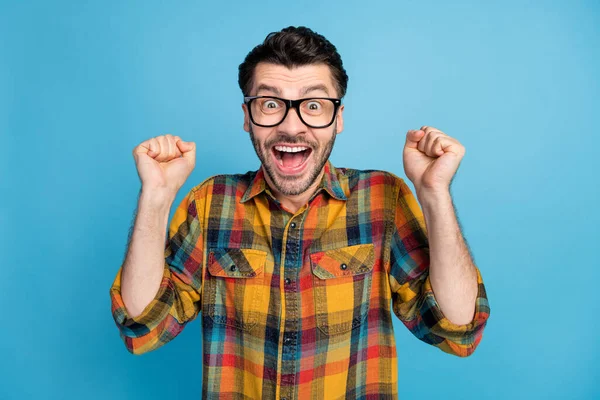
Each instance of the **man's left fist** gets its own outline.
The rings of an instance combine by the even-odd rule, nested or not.
[[[408,130],[406,137],[406,141],[403,153],[403,162],[406,176],[413,182],[417,193],[444,193],[449,191],[450,184],[465,153],[465,148],[455,139],[432,127],[424,126],[419,130]]]

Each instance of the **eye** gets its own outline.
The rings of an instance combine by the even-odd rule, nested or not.
[[[277,101],[273,100],[266,100],[263,104],[263,108],[268,109],[275,109],[279,107],[279,105]]]
[[[316,101],[309,101],[306,106],[308,111],[319,111],[322,107],[321,103],[320,103]]]

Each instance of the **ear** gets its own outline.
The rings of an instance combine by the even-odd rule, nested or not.
[[[244,119],[243,128],[246,132],[250,132],[250,120],[247,106],[244,102],[242,105],[242,108],[244,112]]]
[[[337,134],[341,133],[343,130],[344,124],[343,117],[344,105],[342,104],[339,108],[337,112],[338,115],[336,119],[336,128]]]

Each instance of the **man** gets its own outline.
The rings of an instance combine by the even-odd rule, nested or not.
[[[479,343],[490,312],[481,276],[468,251],[455,216],[449,186],[465,152],[459,141],[430,126],[408,131],[403,151],[404,171],[415,187],[416,199],[404,181],[389,172],[335,168],[328,159],[336,137],[343,129],[343,99],[348,79],[336,48],[322,36],[304,27],[290,27],[271,34],[247,55],[239,70],[239,85],[244,94],[244,127],[262,164],[260,170],[244,174],[215,176],[194,187],[177,208],[165,238],[170,206],[195,164],[195,144],[169,134],[144,141],[133,152],[142,185],[135,224],[127,255],[111,289],[112,312],[128,350],[137,355],[165,345],[201,312],[203,336],[203,398],[286,399],[397,398],[397,362],[390,305],[396,315],[417,338],[458,356],[470,356]]]

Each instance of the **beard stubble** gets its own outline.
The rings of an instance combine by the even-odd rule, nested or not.
[[[285,134],[281,134],[266,142],[263,147],[255,136],[251,125],[250,127],[250,137],[256,153],[266,173],[275,187],[277,191],[286,196],[294,196],[299,195],[307,191],[315,182],[331,154],[337,133],[336,128],[334,128],[332,136],[322,148],[318,142],[307,141],[297,136],[290,136]],[[282,176],[277,174],[274,165],[272,165],[271,148],[276,144],[281,142],[292,144],[299,144],[309,146],[312,150],[313,164],[313,170],[309,165],[308,178],[304,182],[301,178],[290,176]]]

